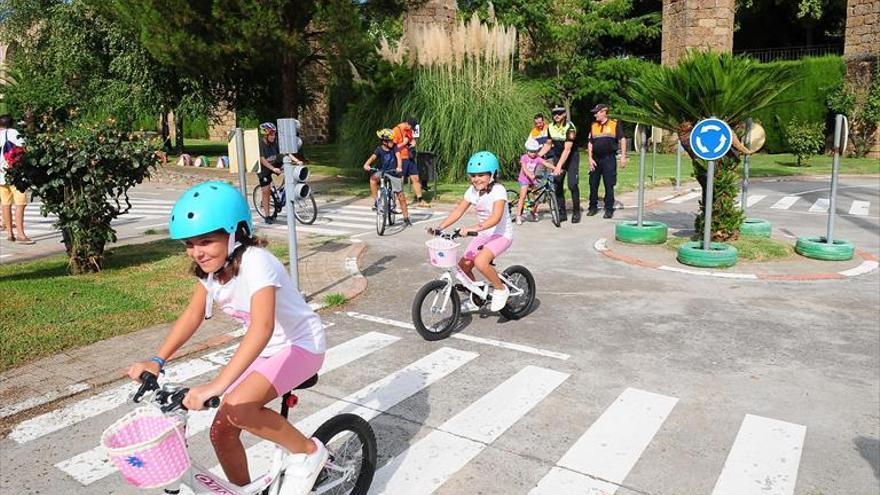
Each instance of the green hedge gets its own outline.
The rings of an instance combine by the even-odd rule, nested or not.
[[[198,117],[192,117],[184,118],[184,137],[194,139],[208,139],[208,132],[209,124],[207,116],[200,116]]]
[[[760,65],[765,70],[776,70],[785,66],[796,66],[802,80],[781,95],[778,104],[758,112],[753,117],[765,127],[767,136],[764,151],[778,153],[787,151],[784,138],[783,127],[795,117],[802,121],[827,123],[829,111],[826,102],[827,94],[839,86],[845,75],[845,64],[840,56],[809,57],[796,61],[787,61],[773,62]]]

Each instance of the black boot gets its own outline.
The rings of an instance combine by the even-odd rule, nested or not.
[[[567,214],[565,209],[564,208],[560,208],[559,211],[559,218],[560,222],[568,221],[567,220]]]
[[[581,218],[581,212],[578,208],[578,210],[573,210],[572,216],[571,223],[575,224],[580,222]]]

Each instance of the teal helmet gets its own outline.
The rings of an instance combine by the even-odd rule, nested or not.
[[[481,151],[472,155],[469,160],[467,166],[467,174],[490,173],[495,176],[499,170],[500,167],[498,158],[493,153],[486,151]]]
[[[253,231],[253,227],[250,210],[244,196],[235,188],[226,182],[216,181],[212,181],[199,184],[185,191],[173,206],[169,223],[169,231],[172,239],[179,240],[190,238],[222,230],[233,236],[241,222],[246,222],[249,234]]]

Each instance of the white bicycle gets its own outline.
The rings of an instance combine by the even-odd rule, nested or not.
[[[412,304],[412,317],[415,328],[425,340],[434,341],[447,338],[457,326],[461,312],[459,291],[477,307],[481,308],[491,301],[490,285],[484,281],[472,281],[458,266],[458,243],[453,241],[461,236],[459,229],[448,235],[432,229],[428,231],[437,237],[427,242],[431,264],[444,270],[441,276],[427,283],[417,293]],[[503,283],[510,289],[510,295],[504,308],[498,312],[508,320],[516,320],[526,315],[531,309],[536,296],[535,279],[528,269],[520,265],[513,265],[498,274]],[[476,236],[477,232],[470,232],[469,236]]]
[[[269,471],[255,477],[255,481],[242,487],[231,483],[199,465],[189,461],[185,436],[186,423],[188,412],[181,402],[189,389],[173,384],[165,384],[160,390],[156,376],[144,371],[140,377],[142,383],[132,400],[137,403],[147,392],[152,392],[148,405],[137,409],[107,429],[102,437],[102,442],[114,463],[128,482],[142,488],[163,487],[166,494],[179,494],[181,485],[186,485],[197,495],[287,495],[283,468],[284,450],[276,445]],[[329,452],[329,458],[310,493],[366,495],[372,482],[377,460],[377,449],[374,433],[368,422],[356,414],[340,414],[330,419],[317,428],[313,435],[324,443]],[[287,419],[289,411],[298,401],[297,396],[288,391],[282,398],[280,414]],[[305,389],[314,386],[319,379],[317,374],[294,389]],[[212,397],[204,405],[214,408],[220,404],[220,398]],[[126,446],[112,446],[113,442],[135,444]],[[142,439],[156,437],[145,443]],[[155,414],[143,412],[152,409]]]

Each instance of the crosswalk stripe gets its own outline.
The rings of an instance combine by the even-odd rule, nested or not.
[[[754,194],[755,195],[750,195],[748,196],[747,207],[751,207],[767,197],[766,195],[762,195]]]
[[[567,374],[533,366],[527,366],[516,374],[469,406],[412,446],[376,472],[370,494],[430,494],[439,487],[524,416],[570,376]]]
[[[560,460],[529,494],[532,495],[549,495],[594,493],[613,494],[634,466],[679,399],[628,387],[616,400],[589,428],[563,456]]]
[[[701,196],[701,192],[691,192],[689,193],[669,200],[666,202],[673,204],[681,204]]]
[[[18,424],[10,433],[9,437],[19,444],[25,443],[70,426],[84,420],[97,416],[126,403],[137,389],[137,384],[130,382],[68,406],[36,417]],[[202,359],[192,359],[166,368],[166,377],[169,382],[184,382],[201,374],[215,369],[218,365]]]
[[[711,495],[790,495],[794,492],[806,430],[805,426],[753,415],[747,414],[744,419],[721,473]]]
[[[828,198],[818,198],[811,206],[809,209],[809,212],[815,212],[826,213],[829,208],[830,202]]]
[[[325,360],[319,374],[324,374],[377,351],[399,340],[399,337],[389,335],[376,332],[370,332],[328,349],[325,355]],[[114,465],[110,463],[103,448],[99,446],[55,464],[57,468],[71,476],[83,485],[88,485],[114,473],[116,469]],[[216,412],[215,410],[203,410],[190,413],[187,426],[187,436],[192,436],[209,428]],[[218,365],[225,365],[239,346],[235,345],[213,352],[203,358]]]
[[[848,213],[854,215],[865,216],[869,214],[870,201],[866,201],[854,200]]]
[[[788,209],[796,203],[800,198],[799,196],[786,196],[781,199],[775,203],[769,208],[774,209],[782,209],[784,210]]]
[[[308,436],[323,423],[336,415],[344,413],[354,413],[368,421],[391,409],[399,403],[448,375],[478,356],[476,353],[444,347],[381,379],[307,417],[296,424],[296,428]],[[251,472],[262,472],[268,469],[276,448],[274,442],[262,441],[247,449],[247,455]],[[211,470],[219,475],[223,472],[218,463]]]

